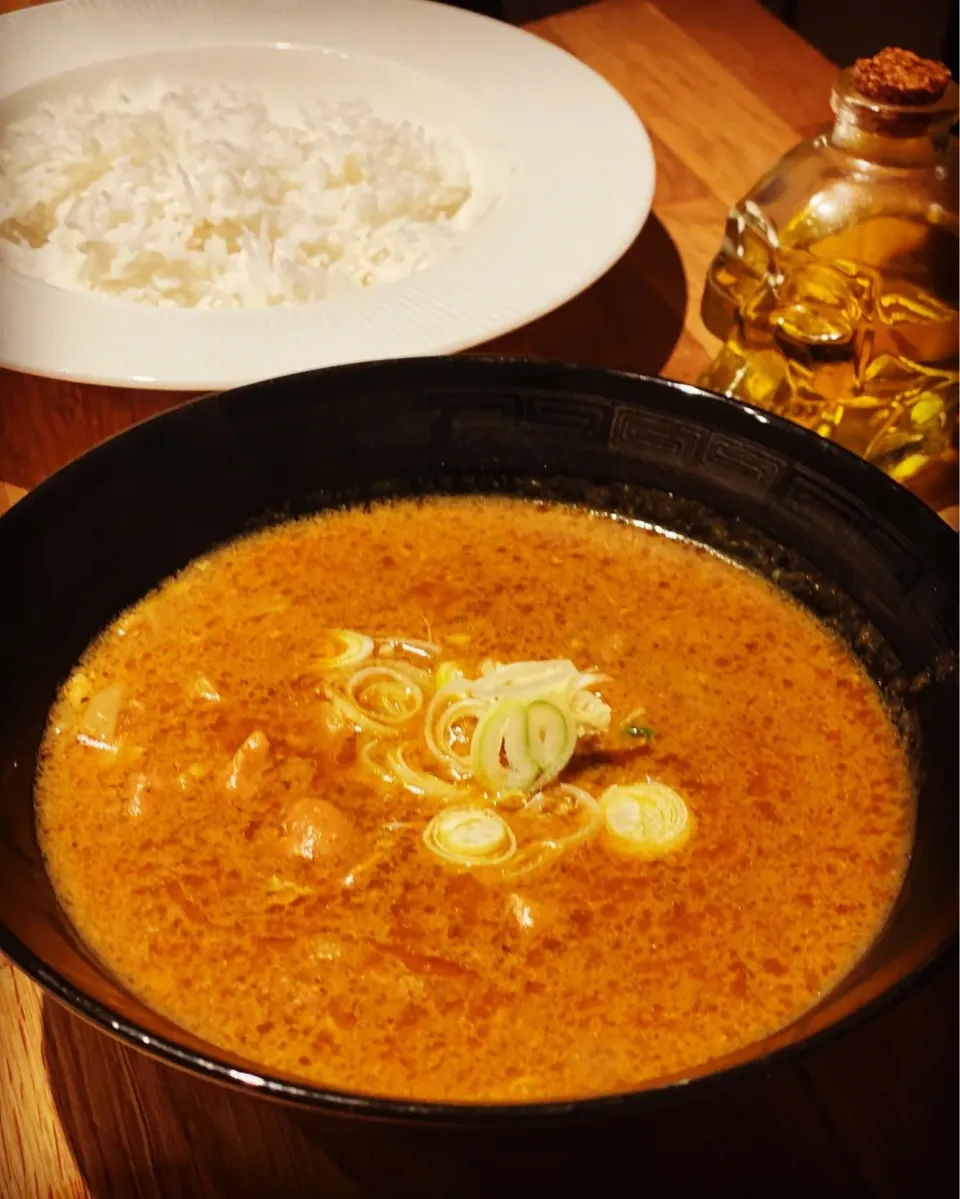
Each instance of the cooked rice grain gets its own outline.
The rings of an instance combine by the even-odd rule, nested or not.
[[[461,240],[466,222],[461,211],[472,193],[468,168],[461,151],[411,125],[379,119],[366,102],[317,103],[277,117],[258,90],[237,86],[171,86],[158,79],[135,89],[115,83],[96,95],[72,95],[44,102],[0,132],[0,259],[9,267],[66,289],[93,291],[141,303],[202,308],[251,307],[317,301],[404,277],[436,262]]]

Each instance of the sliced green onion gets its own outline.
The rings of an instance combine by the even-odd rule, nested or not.
[[[599,802],[584,789],[562,783],[550,796],[541,789],[558,778],[575,753],[578,737],[608,732],[612,710],[593,689],[609,679],[597,671],[581,671],[568,659],[506,663],[483,660],[476,679],[468,679],[456,662],[437,662],[443,650],[431,640],[388,638],[376,642],[377,660],[353,671],[341,686],[324,688],[332,710],[328,720],[347,720],[360,732],[376,735],[360,748],[359,758],[385,782],[449,805],[423,831],[424,844],[442,859],[478,869],[494,881],[509,881],[536,873],[573,846],[591,839],[605,824],[611,845],[622,853],[652,858],[678,847],[689,835],[694,820],[679,795],[657,783],[610,787]],[[499,811],[540,813],[565,836],[543,837],[517,852],[516,837]],[[347,630],[335,630],[344,652],[325,661],[337,668],[366,661],[375,646],[373,640]],[[423,747],[437,764],[423,768],[408,761],[411,723],[423,713]],[[642,709],[634,710],[620,728],[625,735],[648,739],[654,732],[641,722]],[[496,807],[461,806],[472,778]],[[402,656],[425,660],[417,666]]]
[[[385,759],[387,768],[395,780],[414,794],[447,801],[456,798],[463,798],[463,789],[428,772],[416,769],[407,763],[402,748],[394,745],[387,752]]]
[[[430,689],[434,686],[434,676],[432,672],[424,667],[402,660],[391,660],[383,662],[377,661],[363,667],[350,677],[350,683],[362,677],[374,677],[372,672],[376,672],[383,676],[406,681],[421,688]]]
[[[423,689],[415,677],[424,674],[412,666],[404,670],[398,665],[375,664],[361,669],[352,675],[347,684],[346,692],[349,699],[363,713],[373,719],[392,725],[407,724],[422,708],[424,703]]]
[[[381,742],[374,740],[366,744],[359,752],[359,760],[387,784],[402,786],[418,795],[445,801],[464,797],[464,789],[436,776],[430,772],[414,768],[407,761],[401,746],[392,746],[386,750],[381,761]]]
[[[436,670],[435,678],[436,688],[439,692],[464,679],[464,675],[456,663],[450,661],[446,661],[439,664]]]
[[[481,664],[479,678],[473,681],[463,680],[459,689],[465,694],[493,702],[507,699],[528,702],[539,700],[550,701],[571,711],[575,719],[575,731],[578,736],[607,732],[610,721],[610,707],[588,689],[608,680],[608,676],[594,672],[580,672],[573,662],[567,659],[521,662],[505,665],[488,660]]]
[[[611,709],[600,697],[588,690],[576,690],[570,700],[570,709],[577,723],[577,730],[581,735],[592,732],[605,733],[609,728],[611,717]]]
[[[659,857],[679,848],[692,835],[694,819],[682,797],[670,788],[657,782],[648,781],[643,783],[611,787],[601,796],[600,807],[611,843],[616,850],[627,855],[648,858]]]
[[[456,777],[466,777],[473,773],[469,749],[462,753],[453,742],[456,724],[472,717],[479,721],[489,708],[490,704],[466,697],[454,690],[438,690],[428,705],[424,717],[424,738],[426,747],[432,756]]]
[[[418,658],[429,660],[440,656],[442,648],[433,642],[419,639],[403,638],[389,638],[380,641],[377,650],[379,655],[389,657],[399,651]]]
[[[595,798],[586,790],[569,784],[562,784],[559,788],[562,795],[573,802],[574,809],[579,809],[586,813],[586,818],[578,829],[564,837],[556,838],[545,838],[541,844],[559,849],[565,849],[590,839],[598,832],[603,823],[600,806]],[[543,792],[540,792],[527,803],[526,810],[545,811],[547,800]]]
[[[469,806],[445,809],[432,819],[422,834],[423,843],[431,852],[445,860],[464,867],[494,866],[507,861],[516,853],[516,839],[510,826],[494,810]]]
[[[577,688],[587,690],[611,681],[611,677],[605,673],[597,672],[585,672],[578,675],[576,681]]]
[[[513,791],[529,791],[536,783],[552,781],[570,761],[576,745],[576,730],[572,717],[559,705],[543,698],[526,704],[512,700],[502,700],[480,721],[473,739],[471,758],[473,773],[492,794],[500,796]]]
[[[546,700],[535,700],[527,706],[527,742],[530,755],[540,769],[539,782],[544,783],[556,778],[568,763],[574,751],[577,739],[576,728],[570,715],[556,704]]]
[[[570,660],[551,660],[539,662],[520,662],[507,665],[491,664],[481,679],[471,684],[471,693],[477,696],[499,699],[526,699],[545,698],[563,692],[577,678],[578,670]]]
[[[472,761],[473,773],[490,792],[497,794],[515,790],[527,790],[535,783],[542,770],[529,751],[527,709],[523,704],[513,701],[500,701],[481,721],[474,735],[472,746]]]
[[[435,723],[435,738],[441,748],[446,761],[460,774],[469,774],[471,770],[471,746],[473,735],[467,736],[466,732],[461,728],[458,735],[457,726],[461,726],[466,722],[472,720],[479,723],[489,709],[489,705],[476,699],[466,698],[454,702],[445,709]]]
[[[383,781],[390,785],[397,782],[396,778],[384,762],[380,760],[381,744],[379,740],[375,739],[367,742],[359,751],[358,758],[363,764]]]
[[[364,712],[350,699],[338,690],[327,687],[325,691],[326,698],[347,723],[353,725],[357,730],[381,734],[391,734],[396,735],[396,727],[373,718]]]
[[[333,670],[358,664],[371,656],[374,650],[374,640],[370,637],[351,630],[335,629],[329,631],[336,644],[342,648],[338,654],[319,659],[317,665],[324,670]]]

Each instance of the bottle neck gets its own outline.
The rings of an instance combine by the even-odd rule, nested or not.
[[[950,131],[957,119],[958,93],[956,85],[951,83],[943,97],[931,105],[923,106],[896,105],[868,99],[860,95],[851,85],[850,74],[848,70],[840,73],[835,82],[831,99],[835,121],[830,137],[831,144],[853,156],[882,165],[913,167],[935,166],[945,159],[950,139]]]

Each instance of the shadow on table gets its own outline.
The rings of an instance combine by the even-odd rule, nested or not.
[[[671,236],[653,213],[640,234],[621,260],[589,289],[555,311],[482,347],[484,352],[524,354],[657,375],[670,358],[682,334],[688,298],[688,288],[680,256]]]
[[[702,1199],[776,1199],[926,1195],[933,1197],[948,1191],[924,1189],[948,1160],[949,1116],[933,1115],[956,1064],[931,1075],[929,1062],[945,1048],[935,1043],[925,1065],[904,1068],[919,1035],[937,1037],[951,1018],[948,1002],[931,993],[912,1014],[907,1004],[819,1054],[838,1099],[833,1112],[805,1067],[780,1070],[668,1110],[649,1113],[631,1125],[553,1136],[538,1132],[452,1135],[402,1132],[300,1115],[287,1108],[221,1088],[159,1064],[116,1042],[49,1000],[44,1006],[44,1051],[57,1111],[83,1176],[95,1199],[208,1199],[218,1196],[343,1199],[419,1196],[440,1199],[545,1194],[566,1196],[651,1194]],[[905,1159],[887,1171],[893,1122],[900,1126],[907,1108]],[[899,1089],[892,1121],[881,1111]],[[878,1059],[882,1080],[874,1103]],[[911,1175],[921,1189],[902,1185]]]
[[[43,1010],[44,1057],[57,1112],[84,1180],[95,1199],[268,1199],[361,1199],[361,1192],[351,1185],[314,1140],[304,1133],[290,1109],[204,1082],[153,1060],[121,1044],[47,998]]]
[[[483,352],[508,353],[564,360],[650,374],[659,373],[681,339],[688,296],[681,260],[669,233],[652,214],[640,235],[620,261],[588,291],[538,321],[481,347]],[[191,393],[183,393],[94,386],[38,378],[0,369],[0,478],[29,488],[94,444],[140,420],[184,402]],[[704,363],[699,347],[692,343],[692,357],[670,372],[679,377],[692,379]]]

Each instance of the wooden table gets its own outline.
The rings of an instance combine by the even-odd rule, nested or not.
[[[717,346],[698,318],[701,281],[718,243],[726,210],[778,155],[827,119],[831,65],[751,0],[608,0],[537,24],[534,32],[563,46],[605,75],[633,104],[651,134],[659,167],[654,213],[635,246],[607,276],[576,301],[489,347],[693,379]],[[118,1045],[54,1004],[11,966],[0,962],[0,1199],[270,1195],[360,1199],[359,1192],[286,1111],[193,1081]],[[908,1001],[853,1033],[752,1086],[734,1109],[716,1111],[716,1134],[725,1151],[712,1157],[690,1196],[826,1196],[935,1199],[956,1193],[956,966],[925,983]],[[59,465],[104,436],[183,397],[122,389],[86,388],[0,372],[0,480],[0,512]],[[696,1169],[697,1144],[686,1146],[685,1166]],[[0,12],[21,6],[23,0],[0,0]]]

